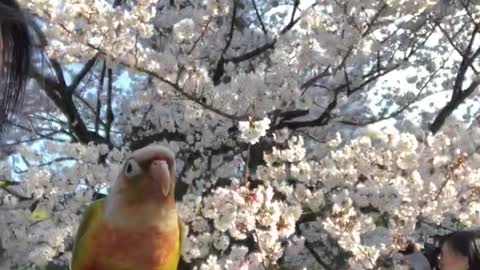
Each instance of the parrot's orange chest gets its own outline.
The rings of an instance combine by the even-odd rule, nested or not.
[[[94,246],[93,251],[94,261],[88,270],[100,270],[123,269],[122,267],[112,267],[112,264],[125,266],[125,269],[159,269],[163,265],[167,264],[178,251],[178,237],[179,233],[178,228],[174,228],[162,231],[155,227],[146,228],[139,231],[129,231],[113,228],[105,224],[99,224],[98,229],[93,237]]]

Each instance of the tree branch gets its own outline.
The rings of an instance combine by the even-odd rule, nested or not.
[[[58,78],[59,82],[62,86],[66,86],[65,78],[64,77],[62,68],[60,64],[56,60],[52,59],[51,60],[51,65],[54,70],[55,73],[57,78]]]
[[[104,81],[106,73],[106,62],[104,61],[101,72],[100,77],[97,93],[97,101],[95,115],[95,132],[98,133],[99,129],[100,118],[101,110],[101,94],[103,89]],[[107,140],[109,140],[109,138],[107,135]]]
[[[257,56],[270,49],[273,49],[276,42],[276,40],[272,41],[274,42],[267,43],[262,46],[252,50],[242,55],[226,59],[225,58],[225,62],[239,63],[245,61],[246,61]]]
[[[475,17],[474,14],[472,14],[469,8],[470,0],[467,1],[467,3],[464,3],[463,0],[460,0],[459,2],[464,8],[467,13],[467,14],[472,21],[472,22],[475,26],[479,26],[479,23],[475,21]],[[477,5],[478,3],[476,2],[473,4]]]
[[[10,186],[19,185],[20,183],[20,182],[8,180],[9,179],[0,179],[0,187],[6,187]]]
[[[239,63],[245,61],[246,61],[259,55],[270,49],[273,49],[277,41],[277,37],[274,40],[248,52],[242,55],[229,58],[225,58],[225,62]],[[298,19],[293,19],[293,16],[296,11],[299,1],[295,1],[294,6],[294,8],[292,12],[292,18],[288,24],[281,30],[279,34],[280,36],[285,34],[286,33],[296,25],[300,19],[300,17],[296,18]],[[312,8],[318,4],[316,2],[309,7]]]
[[[461,57],[465,57],[468,56],[470,50],[474,40],[476,31],[474,33],[471,39],[467,48],[466,52],[463,52],[455,43],[452,38],[453,37],[450,37],[446,30],[438,23],[436,21],[436,26],[440,29],[444,36],[446,37],[450,44],[457,52]],[[472,65],[474,64],[470,64],[470,68],[477,74],[478,72],[474,66]],[[465,25],[461,27],[465,27]]]
[[[194,43],[191,48],[187,53],[189,55],[191,54],[196,47],[197,45],[200,41],[205,35],[208,30],[209,27],[212,20],[212,18],[209,18],[201,34]]]
[[[323,126],[329,123],[329,121],[331,118],[331,113],[335,108],[337,104],[337,97],[338,93],[337,91],[333,99],[329,104],[322,114],[317,118],[313,120],[303,121],[292,121],[290,122],[280,121],[280,123],[273,127],[272,126],[272,130],[282,129],[282,128],[286,127],[290,129],[294,129],[306,127]]]
[[[97,111],[96,109],[91,106],[93,105],[90,105],[76,90],[73,95],[77,99],[83,104],[95,115]],[[100,122],[99,123],[104,126],[106,125],[102,119],[99,119]]]
[[[445,122],[448,117],[457,109],[459,105],[463,103],[467,97],[469,97],[478,86],[479,86],[480,82],[475,81],[470,84],[470,86],[447,103],[446,106],[441,109],[439,113],[430,126],[430,131],[435,134],[439,131]]]
[[[56,158],[47,162],[44,162],[36,165],[32,165],[32,166],[37,167],[42,167],[49,166],[55,163],[69,161],[73,161],[78,159],[71,157],[59,157],[61,158]],[[20,174],[22,174],[28,172],[28,169],[24,170],[16,170],[15,173]]]
[[[302,84],[301,89],[304,89],[304,91],[316,83],[320,79],[330,75],[336,74],[340,68],[345,66],[347,60],[354,48],[354,47],[355,46],[351,45],[346,52],[338,66],[334,68],[332,72],[328,72],[330,65],[321,73],[309,79],[304,83]],[[386,9],[387,5],[388,4],[384,3],[369,22],[366,29],[361,35],[363,37],[367,36],[370,32],[375,22],[379,17],[382,12]]]
[[[78,86],[83,79],[90,71],[94,66],[96,62],[98,55],[99,54],[97,54],[85,64],[80,72],[73,78],[72,83],[66,88],[67,92],[72,93]]]
[[[323,261],[320,255],[316,252],[314,247],[313,246],[308,240],[309,239],[305,239],[304,246],[305,244],[305,247],[310,253],[313,256],[317,263],[323,267],[323,269],[329,270],[333,270],[332,269],[327,263]],[[299,225],[303,223],[304,222],[297,221],[297,222],[295,225],[295,230],[297,234],[302,235],[302,232],[299,226]]]
[[[33,196],[29,197],[25,196],[14,190],[7,187],[0,187],[0,189],[11,195],[15,197],[20,201],[25,201],[34,199],[33,198]]]
[[[411,107],[411,105],[424,99],[430,95],[420,98],[420,97],[423,92],[432,81],[438,72],[443,69],[445,65],[450,58],[453,53],[453,49],[448,56],[444,58],[441,66],[432,73],[429,78],[424,84],[419,91],[415,97],[406,104],[396,111],[388,115],[379,117],[362,122],[356,122],[348,120],[342,120],[338,122],[348,125],[357,126],[364,126],[376,123],[385,120],[393,118],[399,115]]]
[[[331,113],[335,108],[337,104],[337,96],[342,90],[350,88],[349,95],[350,95],[358,91],[364,87],[368,84],[398,68],[401,64],[396,64],[390,67],[379,71],[378,73],[371,75],[365,79],[362,83],[352,89],[347,82],[340,85],[332,90],[335,95],[333,100],[319,117],[313,120],[303,121],[295,121],[289,122],[281,121],[278,125],[273,127],[273,129],[280,129],[284,127],[287,127],[291,129],[294,129],[306,127],[323,126],[328,124],[331,119]]]
[[[69,126],[75,136],[75,139],[82,143],[94,142],[99,143],[107,143],[104,138],[95,133],[88,130],[79,113],[73,101],[72,92],[69,93],[66,88],[55,81],[42,75],[39,71],[33,68],[31,74],[34,79],[42,86],[44,91],[47,95],[67,118],[69,123]]]
[[[130,149],[135,150],[156,142],[164,140],[171,141],[179,141],[183,142],[186,141],[186,135],[177,131],[173,132],[169,132],[168,130],[164,130],[160,132],[152,135],[141,136],[140,139],[138,139],[133,138],[135,135],[131,138],[130,139]],[[143,130],[144,130],[143,126],[142,128],[137,128],[133,133],[137,133]]]
[[[205,109],[224,117],[233,121],[237,121],[241,119],[239,116],[231,115],[203,102],[197,98],[192,94],[187,93],[183,88],[179,86],[179,84],[171,81],[160,76],[154,72],[144,68],[140,67],[133,67],[129,64],[124,62],[119,62],[124,66],[133,68],[140,72],[142,72],[153,77],[166,84],[170,86],[179,94],[183,96],[202,107]],[[108,56],[108,54],[100,48],[94,46],[90,44],[88,44],[89,47],[98,51]]]
[[[480,51],[480,47],[470,58],[471,47],[475,38],[475,34],[478,30],[478,27],[476,26],[473,33],[466,51],[462,56],[462,60],[455,81],[454,85],[453,90],[452,100],[456,98],[462,91],[463,84],[465,79],[465,76],[469,66],[470,66]]]
[[[4,147],[17,145],[25,143],[29,143],[44,139],[47,139],[51,141],[61,142],[63,143],[68,142],[67,140],[63,140],[52,137],[49,136],[54,135],[61,133],[63,133],[67,135],[64,131],[59,131],[57,132],[53,132],[49,134],[46,134],[46,136],[41,136],[25,139],[20,140],[16,140],[10,143],[6,143],[0,144],[0,147]]]
[[[230,47],[233,36],[234,31],[235,21],[237,10],[238,0],[233,0],[233,5],[232,16],[231,20],[230,29],[226,39],[226,44],[222,51],[213,75],[212,80],[214,85],[218,85],[220,82],[220,80],[224,73],[224,65],[225,61],[224,56],[229,47]]]
[[[151,76],[170,86],[178,93],[184,96],[190,100],[204,108],[217,114],[233,121],[236,121],[240,119],[240,117],[233,115],[231,115],[220,110],[201,101],[192,94],[190,94],[185,91],[179,85],[168,80],[151,71],[139,67],[138,70]]]
[[[256,0],[252,0],[252,4],[254,8],[257,18],[258,19],[261,26],[262,30],[266,36],[268,33],[266,29],[261,16],[258,9],[256,4]]]
[[[108,69],[108,73],[107,98],[107,119],[105,128],[106,138],[107,141],[110,142],[111,134],[111,130],[112,124],[114,120],[114,116],[112,106],[112,98],[113,84],[113,80],[112,69],[110,68]]]
[[[388,7],[388,4],[384,2],[383,2],[382,6],[379,8],[370,21],[367,25],[367,28],[363,32],[362,36],[364,37],[370,33],[375,23],[380,16],[383,11]]]
[[[462,90],[466,72],[467,72],[468,68],[473,62],[480,54],[480,47],[470,56],[468,51],[463,57],[455,81],[453,88],[453,91],[451,99],[440,111],[430,126],[430,131],[435,134],[439,131],[447,119],[458,107],[461,104],[469,97],[478,86],[480,82],[475,80],[464,90]],[[475,33],[479,31],[480,26],[475,26],[472,34],[472,38],[468,44],[472,43],[475,36]]]

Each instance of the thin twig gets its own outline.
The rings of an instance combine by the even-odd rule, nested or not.
[[[33,199],[33,195],[32,197],[27,197],[14,190],[7,187],[0,187],[0,189],[11,195],[15,197],[21,201],[31,200]]]
[[[264,24],[261,16],[259,12],[258,8],[256,4],[256,0],[252,0],[252,4],[254,8],[257,18],[258,19],[261,26],[262,30],[263,31],[265,35],[267,35],[267,31]]]

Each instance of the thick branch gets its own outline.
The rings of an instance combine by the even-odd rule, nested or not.
[[[464,102],[466,98],[468,98],[478,86],[480,83],[475,81],[470,84],[470,86],[459,94],[455,95],[455,97],[447,103],[445,107],[442,108],[437,116],[430,126],[430,131],[435,134],[439,131],[445,122],[448,117],[456,110],[458,106]]]
[[[458,107],[461,104],[469,97],[478,86],[480,82],[475,80],[464,90],[462,90],[463,84],[465,79],[465,75],[469,67],[473,62],[480,54],[480,46],[470,57],[469,53],[464,55],[453,87],[453,91],[451,100],[442,108],[432,123],[429,128],[432,133],[435,133],[439,131],[447,119]],[[479,27],[475,25],[474,32],[478,32]],[[472,39],[476,36],[472,33]],[[472,40],[469,42],[473,42]]]
[[[106,143],[104,138],[95,133],[88,130],[79,113],[73,101],[72,95],[67,93],[67,89],[55,81],[42,75],[40,72],[35,69],[32,69],[32,76],[39,84],[43,86],[43,89],[47,95],[67,118],[69,123],[70,128],[73,132],[75,136],[75,139],[82,143],[94,142],[99,143]]]
[[[273,130],[277,129],[281,129],[285,127],[289,128],[290,129],[295,129],[305,127],[323,126],[328,124],[331,118],[331,113],[335,108],[337,104],[337,93],[334,98],[329,104],[322,114],[317,118],[313,120],[303,121],[293,121],[289,122],[281,121],[279,124],[272,128]]]
[[[95,56],[91,59],[85,64],[80,72],[73,78],[72,82],[68,87],[67,91],[71,93],[72,92],[75,90],[83,79],[90,71],[94,66],[96,62],[98,53],[96,56]]]
[[[100,118],[101,110],[101,94],[103,90],[104,81],[105,77],[106,69],[106,62],[104,61],[101,72],[100,77],[97,93],[97,101],[95,113],[95,132],[98,133],[99,129]],[[107,135],[107,140],[109,140],[108,136]]]
[[[224,73],[224,61],[225,63],[224,55],[230,46],[233,38],[233,35],[235,27],[235,22],[237,11],[238,0],[233,0],[233,5],[232,16],[231,20],[230,29],[226,39],[226,44],[222,51],[220,58],[218,61],[217,65],[212,78],[214,85],[218,85],[220,82],[220,80]]]
[[[107,119],[105,128],[106,138],[107,141],[110,142],[111,130],[112,124],[114,120],[114,116],[112,106],[112,100],[113,82],[113,78],[112,69],[110,68],[108,69],[108,73],[107,98]]]
[[[479,30],[476,26],[474,29],[474,33],[472,33],[472,36],[469,42],[469,48],[462,56],[462,60],[454,83],[453,90],[452,100],[456,98],[462,91],[464,80],[465,80],[465,76],[469,66],[471,65],[473,61],[480,51],[480,49],[479,49],[470,57],[471,44],[472,44],[475,37],[475,33]]]
[[[317,263],[323,267],[323,269],[330,270],[332,269],[329,265],[328,263],[324,262],[320,255],[316,252],[314,247],[313,246],[306,238],[304,243],[305,247],[310,253],[313,256]],[[299,225],[306,222],[311,221],[315,221],[317,216],[318,215],[312,214],[310,218],[309,216],[308,219],[305,219],[305,215],[302,215],[301,220],[297,221],[295,226],[295,230],[297,234],[302,235],[302,232]],[[312,220],[307,220],[310,219]]]
[[[315,259],[319,265],[320,264],[324,269],[330,270],[331,269],[333,269],[329,267],[327,263],[323,262],[323,261],[320,256],[314,249],[314,248],[310,242],[306,239],[304,244],[307,249]]]
[[[140,136],[140,139],[131,138],[130,150],[131,149],[133,150],[141,148],[150,144],[164,140],[171,141],[182,141],[182,142],[186,141],[186,135],[181,133],[177,131],[175,132],[170,132],[166,130],[164,130],[161,132],[156,134],[144,136]],[[139,127],[137,131],[136,129],[136,133],[145,129]]]
[[[61,66],[56,60],[52,59],[51,58],[51,62],[52,68],[53,68],[57,78],[58,78],[59,82],[62,86],[66,86],[65,77],[64,79],[63,71]]]
[[[474,37],[476,32],[474,32],[474,34],[468,46],[468,49],[464,52],[456,45],[453,39],[454,37],[452,39],[448,33],[440,24],[441,23],[436,23],[437,26],[441,31],[445,37],[446,37],[450,44],[457,52],[460,56],[465,57],[469,52],[473,43]],[[475,73],[479,73],[478,72],[475,67],[471,64],[470,67]],[[461,27],[465,27],[465,25]]]
[[[246,61],[257,56],[270,49],[273,49],[276,42],[276,40],[273,41],[255,49],[248,52],[242,55],[226,59],[225,60],[226,62],[239,63],[245,61]]]

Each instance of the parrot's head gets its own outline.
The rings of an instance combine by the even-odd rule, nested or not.
[[[152,145],[137,150],[129,155],[123,165],[120,173],[111,191],[113,197],[122,202],[123,206],[133,209],[147,205],[154,206],[163,205],[175,205],[174,193],[175,181],[175,158],[173,152],[164,146],[156,145]]]

